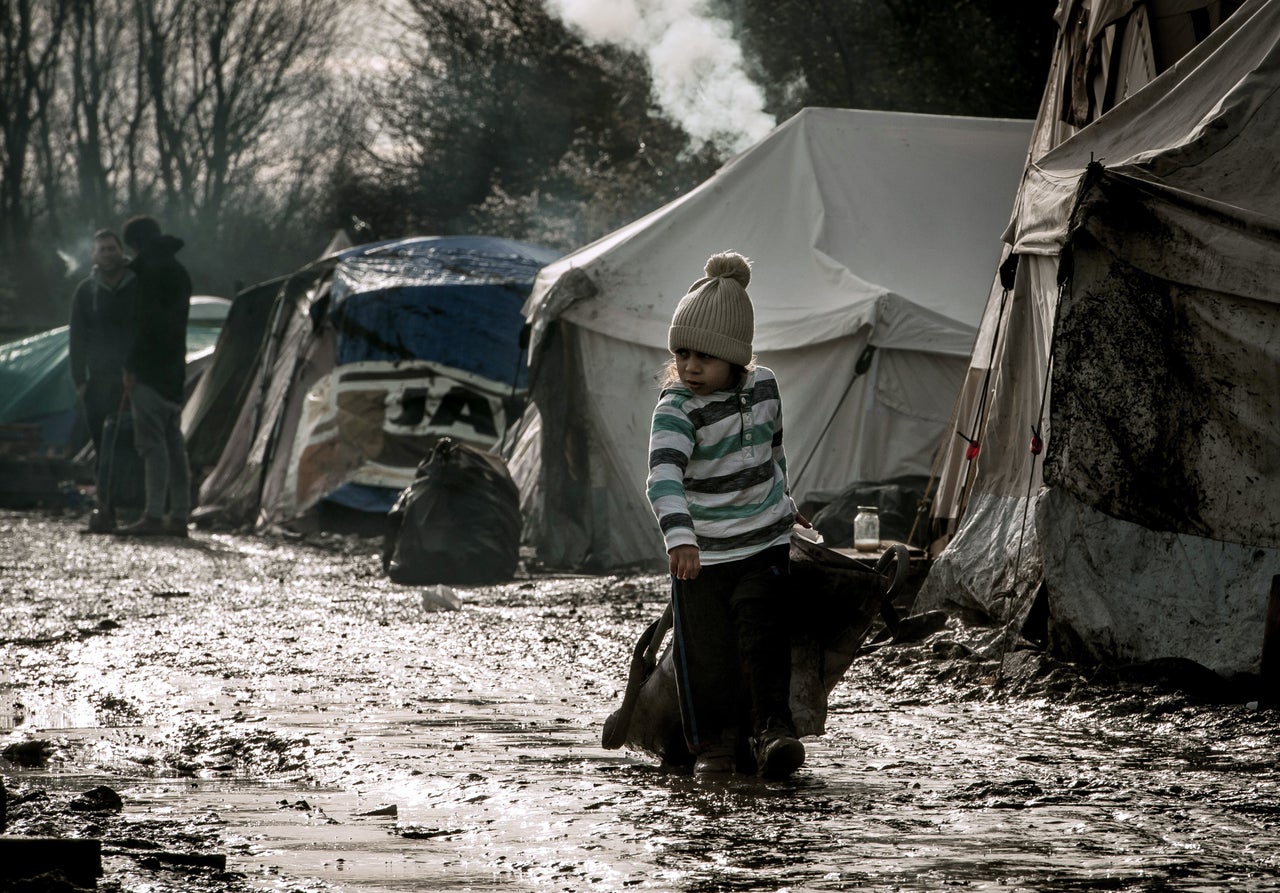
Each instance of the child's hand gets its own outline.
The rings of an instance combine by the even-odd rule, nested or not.
[[[688,545],[674,547],[669,551],[670,571],[675,578],[681,580],[690,580],[696,578],[700,570],[700,551],[696,546]]]

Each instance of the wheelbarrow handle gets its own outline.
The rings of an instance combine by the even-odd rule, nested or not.
[[[897,634],[901,620],[893,604],[893,597],[906,581],[909,569],[909,552],[903,544],[892,544],[880,557],[875,567],[876,572],[886,577],[891,565],[893,574],[881,603],[880,614],[892,636]]]

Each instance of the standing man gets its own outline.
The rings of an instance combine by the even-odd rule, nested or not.
[[[135,320],[136,276],[126,265],[124,247],[119,236],[111,230],[101,229],[94,233],[92,259],[94,265],[90,275],[78,285],[73,297],[69,325],[69,356],[71,373],[94,447],[98,468],[103,467],[103,430],[107,417],[120,410],[124,393],[122,378],[124,363],[132,342]],[[97,481],[97,506],[90,515],[89,530],[98,533],[114,531],[115,521],[102,481]]]
[[[135,523],[120,529],[121,534],[133,536],[166,535],[186,537],[190,505],[190,470],[180,424],[185,378],[186,331],[192,287],[189,275],[175,255],[183,246],[183,240],[163,234],[157,221],[149,216],[135,216],[124,223],[123,240],[136,255],[129,265],[137,278],[136,323],[132,347],[125,361],[123,383],[132,405],[135,443],[144,465],[145,507],[143,516]]]

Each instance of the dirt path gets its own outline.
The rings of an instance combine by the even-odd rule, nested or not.
[[[105,890],[171,890],[931,890],[1280,890],[1280,723],[1275,711],[1242,704],[1209,704],[1134,683],[1093,684],[1071,669],[1019,652],[1006,658],[1013,685],[996,694],[990,683],[998,657],[993,632],[952,627],[915,646],[890,646],[862,655],[836,691],[826,736],[809,742],[809,764],[788,782],[706,781],[660,771],[639,756],[599,748],[601,722],[617,703],[634,636],[661,610],[666,584],[660,577],[542,578],[462,591],[462,611],[427,611],[420,590],[392,585],[381,574],[374,543],[336,539],[325,545],[198,532],[191,541],[129,542],[79,534],[80,519],[0,513],[0,592],[5,616],[0,653],[28,718],[0,743],[48,742],[47,766],[28,769],[0,760],[14,833],[91,834],[107,841]],[[83,813],[67,808],[73,796],[102,783],[121,793],[120,813]],[[147,852],[226,855],[227,871],[147,860]]]

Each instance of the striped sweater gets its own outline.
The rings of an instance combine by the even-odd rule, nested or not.
[[[796,507],[788,492],[784,449],[781,401],[775,376],[767,367],[757,366],[748,372],[740,387],[699,397],[679,383],[664,388],[652,417],[647,492],[668,548],[693,544],[701,550],[700,563],[708,565],[742,559],[773,545],[789,543]]]

